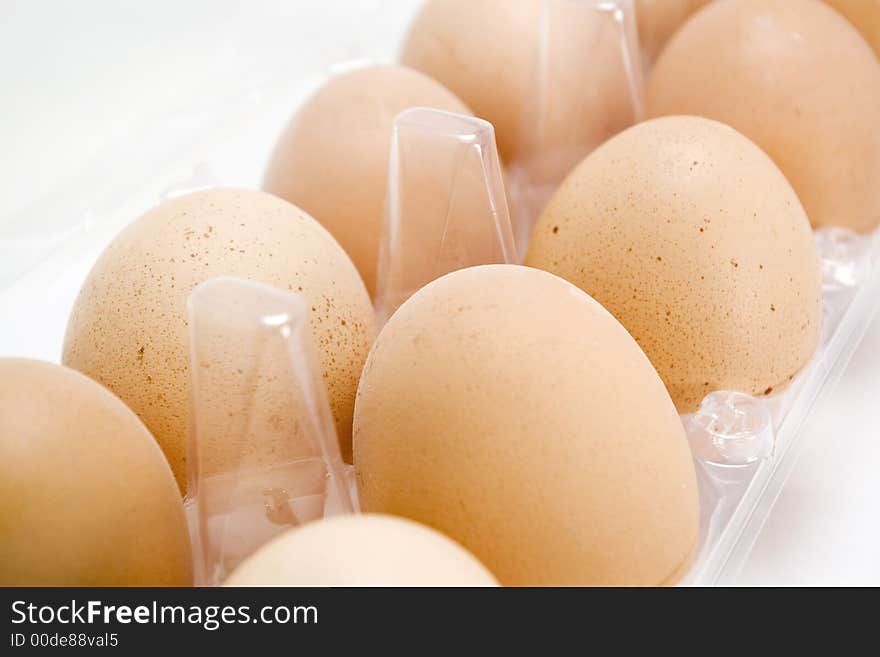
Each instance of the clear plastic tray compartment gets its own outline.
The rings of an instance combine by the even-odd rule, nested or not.
[[[606,138],[641,118],[641,77],[632,0],[544,0],[529,96],[515,158],[504,167],[498,156],[493,126],[480,119],[416,107],[397,116],[389,149],[391,154],[375,307],[381,324],[416,289],[449,271],[478,264],[520,262],[534,219],[567,170]],[[303,305],[297,295],[247,281],[221,277],[195,288],[188,302],[192,393],[187,512],[193,535],[198,584],[218,584],[249,553],[285,529],[325,515],[358,511],[351,467],[342,463]],[[294,107],[284,69],[276,77],[264,76],[256,93],[218,105],[231,108],[226,118],[204,125],[193,122],[194,139],[183,149],[169,141],[166,155],[155,160],[151,178],[132,172],[87,171],[78,181],[100,181],[113,172],[126,198],[101,196],[98,190],[63,191],[21,214],[0,219],[0,310],[15,321],[0,327],[3,353],[57,358],[70,304],[96,255],[123,225],[162,199],[197,188],[230,183],[254,186],[270,151],[270,141]],[[796,459],[801,427],[818,400],[830,391],[858,344],[880,301],[880,232],[865,237],[835,227],[814,233],[822,262],[824,316],[821,343],[812,360],[784,390],[760,399],[734,391],[711,392],[696,413],[683,417],[699,480],[702,515],[699,553],[683,583],[703,585],[729,581],[745,559]],[[222,134],[236,134],[239,145],[262,141],[244,180],[228,174],[237,149],[214,147]],[[557,93],[575,80],[580,91],[574,102],[564,102]],[[591,124],[570,121],[574,111],[600,119]],[[31,346],[20,349],[14,342],[28,338]],[[39,322],[35,339],[27,322]],[[31,224],[50,227],[32,232]]]
[[[234,278],[214,278],[198,286],[189,296],[191,406],[189,419],[187,509],[194,547],[197,584],[220,584],[234,567],[253,551],[289,527],[337,513],[351,513],[356,509],[349,467],[343,463],[308,321],[308,307],[297,294]]]

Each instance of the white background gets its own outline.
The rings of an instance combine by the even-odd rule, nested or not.
[[[57,359],[68,307],[94,255],[119,226],[153,203],[161,189],[193,175],[243,186],[256,186],[273,139],[300,97],[333,62],[363,58],[390,61],[418,0],[289,0],[246,2],[228,1],[0,0],[0,238],[19,246],[0,251],[0,264],[28,260],[32,250],[69,227],[85,230],[80,252],[69,249],[63,270],[34,270],[0,298],[0,353]],[[880,320],[875,320],[834,394],[818,410],[806,428],[806,449],[739,579],[742,584],[880,584]],[[93,229],[95,221],[107,223],[105,231]],[[179,119],[196,113],[196,123]],[[197,166],[208,162],[207,174]]]

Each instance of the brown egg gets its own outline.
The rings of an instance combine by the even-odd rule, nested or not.
[[[120,400],[89,378],[64,367],[37,361],[0,358],[0,575],[1,586],[165,586],[192,584],[190,546],[182,503],[171,471],[156,442],[141,422]]]
[[[592,153],[565,181],[541,216],[527,256],[527,264],[553,272],[576,284],[605,306],[632,334],[658,371],[680,412],[694,411],[706,393],[723,388],[767,395],[787,383],[811,356],[817,344],[821,318],[821,294],[818,258],[807,218],[791,186],[769,158],[743,136],[723,124],[697,117],[668,117],[643,123],[623,132]]]
[[[495,125],[500,156],[508,162],[524,158],[547,157],[547,153],[534,151],[550,147],[563,151],[575,144],[592,147],[634,122],[630,82],[624,70],[619,27],[606,12],[597,11],[583,3],[560,2],[547,4],[548,14],[542,14],[542,0],[427,0],[413,21],[401,51],[401,62],[434,77],[454,92],[479,116]],[[585,59],[585,46],[589,42],[589,57]],[[545,41],[541,25],[548,29]]]
[[[411,107],[428,107],[463,114],[471,113],[460,100],[439,83],[416,71],[398,66],[377,66],[355,70],[332,78],[300,108],[279,139],[265,174],[264,188],[304,209],[330,231],[349,255],[361,274],[370,294],[374,294],[386,188],[393,121],[400,112]]]
[[[880,58],[880,0],[823,0],[829,5],[846,17],[859,31]]]
[[[684,114],[699,115],[725,122],[756,143],[776,162],[794,188],[814,226],[839,225],[868,232],[880,222],[880,194],[876,188],[880,175],[880,62],[859,34],[844,18],[818,0],[719,0],[706,7],[676,33],[656,64],[647,89],[648,112],[653,116]]]
[[[440,533],[415,522],[391,516],[364,514],[338,516],[309,524],[288,531],[260,549],[239,566],[224,583],[228,586],[457,586],[498,586],[495,578],[478,560],[459,545]]]
[[[635,4],[639,37],[645,58],[649,64],[655,60],[670,37],[688,17],[711,0],[636,0]]]
[[[214,189],[190,194],[161,204],[128,226],[101,255],[83,286],[69,320],[62,361],[109,387],[141,417],[164,451],[181,487],[185,489],[187,420],[189,413],[189,366],[186,301],[192,289],[209,278],[225,275],[249,279],[301,294],[311,306],[310,323],[319,354],[343,455],[349,454],[354,396],[361,368],[375,334],[375,320],[369,297],[352,263],[332,237],[311,217],[283,200],[261,192],[231,189]]]
[[[354,450],[359,496],[364,510],[406,516],[440,530],[473,552],[506,585],[662,584],[674,581],[686,570],[697,536],[698,506],[694,469],[680,419],[655,370],[624,328],[595,301],[566,281],[539,270],[511,265],[491,265],[455,271],[427,285],[405,302],[382,329],[365,366],[356,401]]]

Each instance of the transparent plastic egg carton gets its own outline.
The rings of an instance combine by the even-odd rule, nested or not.
[[[198,584],[215,585],[250,552],[288,527],[331,514],[357,512],[357,495],[350,465],[342,463],[307,324],[307,309],[297,295],[240,279],[208,280],[192,292],[188,306],[192,395],[187,512],[193,537]],[[569,61],[589,60],[590,48],[599,42],[614,42],[629,99],[618,130],[641,119],[641,75],[631,2],[589,0],[545,0],[532,78],[534,82],[517,158],[505,164],[498,159],[493,128],[485,121],[419,107],[398,115],[389,147],[391,158],[375,308],[380,325],[414,291],[437,276],[464,266],[521,261],[531,226],[546,199],[570,167],[602,142],[593,131],[558,131],[560,114],[586,109],[554,105],[551,89],[572,73]],[[58,360],[69,311],[80,286],[99,253],[121,228],[155,203],[189,191],[218,185],[256,187],[276,135],[307,93],[340,67],[331,65],[341,54],[333,51],[323,73],[296,83],[282,63],[250,71],[245,57],[237,63],[241,84],[229,84],[229,75],[206,76],[197,94],[178,103],[173,111],[129,129],[127,142],[71,177],[67,184],[22,212],[0,218],[0,346],[0,353]],[[822,261],[824,314],[820,346],[811,361],[784,390],[761,398],[723,390],[708,394],[697,413],[683,417],[700,485],[701,529],[698,553],[682,584],[707,585],[730,581],[747,556],[795,462],[805,420],[841,375],[880,304],[880,233],[864,236],[833,228],[814,233]],[[254,441],[254,429],[279,416],[290,421],[258,434],[258,446],[218,467],[212,453]],[[256,386],[276,386],[275,405],[257,409],[247,403]],[[587,67],[575,72],[593,100],[603,92]],[[547,39],[553,25],[567,24],[579,38],[571,42]],[[232,420],[220,427],[213,420],[217,406],[233,408]],[[291,436],[296,433],[298,449],[278,450]],[[130,168],[110,167],[128,159]],[[235,351],[234,360],[215,358]]]

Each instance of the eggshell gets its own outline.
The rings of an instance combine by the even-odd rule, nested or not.
[[[856,27],[878,56],[880,58],[880,0],[823,0],[844,16]]]
[[[673,34],[690,15],[706,4],[710,0],[635,0],[636,13],[639,37],[646,62],[650,65],[657,57],[666,43]]]
[[[354,450],[358,487],[362,509],[408,517],[438,529],[467,547],[506,585],[660,584],[675,581],[686,568],[698,534],[698,504],[694,469],[680,419],[656,372],[626,330],[596,302],[568,282],[540,270],[510,265],[490,265],[456,271],[429,284],[404,303],[383,328],[366,363],[356,400]]]
[[[537,157],[526,144],[536,137],[554,145],[567,141],[595,145],[630,124],[633,118],[629,82],[622,70],[620,31],[599,29],[610,14],[596,11],[594,21],[585,20],[578,3],[556,3],[548,9],[560,13],[551,21],[542,57],[543,0],[427,0],[412,22],[401,51],[400,61],[433,77],[457,94],[476,114],[494,124],[500,156],[509,163],[521,157]],[[584,59],[584,41],[591,40],[589,59]],[[526,140],[524,131],[541,132]]]
[[[343,515],[307,524],[300,528],[289,530],[260,549],[240,565],[225,582],[228,586],[498,586],[495,578],[478,560],[459,545],[440,533],[412,521],[385,515]]]
[[[377,266],[384,208],[393,122],[398,113],[412,107],[428,107],[467,115],[471,113],[459,99],[439,83],[416,71],[398,66],[375,66],[355,70],[333,77],[299,109],[278,141],[265,174],[264,189],[297,205],[313,216],[334,235],[356,265],[371,295],[375,292]]]
[[[36,361],[0,358],[0,557],[0,586],[151,586],[190,585],[192,581],[189,540],[181,499],[168,463],[147,429],[120,400],[89,378],[64,367]]]
[[[375,334],[375,320],[369,297],[351,261],[328,233],[308,215],[283,200],[261,192],[231,189],[214,189],[194,193],[164,202],[128,226],[101,255],[81,290],[69,320],[62,362],[92,377],[112,390],[141,417],[164,451],[181,487],[185,489],[187,420],[189,412],[189,367],[186,299],[194,287],[210,278],[226,275],[250,279],[301,294],[311,306],[310,321],[343,454],[350,458],[351,422],[355,392],[361,369]]]
[[[650,116],[685,114],[700,115],[727,123],[760,146],[776,162],[794,188],[814,226],[839,225],[868,232],[880,222],[880,195],[876,186],[880,176],[880,62],[860,35],[844,18],[818,0],[720,0],[707,6],[678,31],[659,59],[646,88]]]
[[[697,117],[668,117],[643,123],[618,135],[586,158],[561,186],[538,221],[526,263],[556,273],[585,290],[617,317],[642,347],[661,376],[680,412],[693,412],[707,392],[728,388],[754,394],[768,394],[789,382],[816,349],[821,321],[821,292],[818,258],[807,218],[791,186],[769,158],[743,136],[723,124]]]

